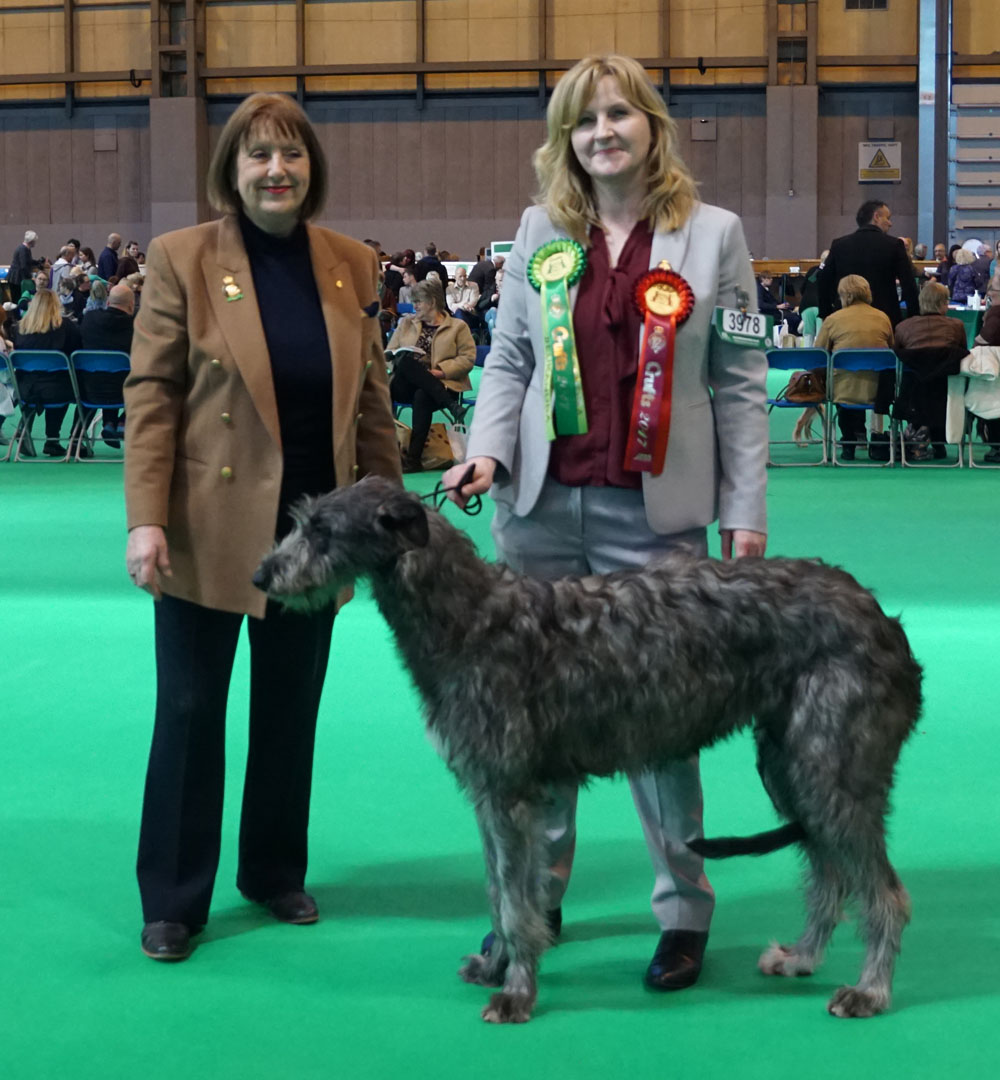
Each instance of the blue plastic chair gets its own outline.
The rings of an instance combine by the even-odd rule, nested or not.
[[[396,310],[400,316],[414,313],[414,307],[412,303],[397,303]]]
[[[125,456],[94,456],[87,459],[82,459],[80,455],[84,443],[93,450],[96,439],[93,430],[103,408],[124,409],[125,405],[122,392],[110,395],[94,386],[91,375],[126,375],[130,370],[130,358],[126,352],[107,350],[77,350],[70,356],[70,369],[75,381],[77,396],[82,408],[80,424],[81,437],[77,442],[75,460],[89,460],[95,462],[111,463],[123,461]]]
[[[819,368],[827,370],[829,358],[826,349],[811,347],[810,348],[770,349],[766,353],[769,369],[786,371],[811,370]],[[807,438],[807,444],[821,443],[822,455],[820,461],[792,462],[774,462],[769,451],[772,445],[795,445],[794,439],[768,440],[768,465],[774,467],[811,467],[829,464],[827,451],[829,412],[821,402],[814,406],[820,414],[822,429],[820,440]],[[790,402],[782,398],[768,397],[769,414],[772,409],[802,409],[812,407],[800,402]]]
[[[77,411],[69,439],[69,447],[64,457],[47,459],[51,461],[68,461],[71,457],[82,411],[69,361],[64,353],[53,350],[23,350],[15,349],[6,358],[15,395],[20,403],[21,416],[7,453],[7,460],[22,461],[30,459],[43,460],[36,455],[30,429],[35,417],[50,409],[76,405]],[[32,390],[30,380],[25,380],[24,375],[65,372],[68,393],[57,391],[38,393]]]
[[[835,372],[840,371],[875,371],[892,370],[896,376],[896,385],[898,390],[898,360],[894,351],[888,348],[860,349],[851,348],[832,351],[830,355],[827,376],[827,410],[829,414],[828,430],[830,459],[834,466],[861,468],[880,468],[895,465],[896,421],[890,418],[889,447],[890,453],[888,462],[845,462],[838,457],[836,449],[837,442],[834,415],[835,408],[857,411],[874,411],[874,402],[861,404],[835,403]],[[861,442],[854,442],[855,447],[861,446]]]

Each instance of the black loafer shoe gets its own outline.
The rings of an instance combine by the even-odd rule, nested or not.
[[[303,925],[315,923],[319,918],[319,913],[317,905],[313,897],[303,891],[291,891],[262,902],[276,920],[295,925]]]
[[[707,932],[680,930],[671,930],[662,933],[656,950],[645,975],[644,982],[648,987],[658,990],[676,990],[689,987],[697,981],[702,969],[703,958],[708,938]]]
[[[56,440],[46,440],[43,447],[43,455],[51,457],[65,457],[67,454],[67,449]]]
[[[546,912],[546,920],[552,935],[553,940],[558,939],[561,933],[562,919],[562,913],[561,906]],[[480,954],[484,956],[489,956],[496,937],[495,932],[491,930],[484,938],[481,944],[480,950]]]
[[[157,921],[144,924],[141,939],[142,951],[146,956],[158,961],[181,961],[188,958],[194,949],[190,939],[190,930],[185,924],[165,921]]]

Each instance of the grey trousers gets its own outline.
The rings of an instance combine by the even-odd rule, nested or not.
[[[647,525],[642,492],[612,487],[567,487],[547,478],[538,502],[527,517],[518,517],[498,502],[492,530],[500,560],[520,572],[546,580],[642,567],[653,558],[686,544],[702,555],[708,552],[705,528],[669,535],[657,535]],[[686,842],[702,836],[702,796],[697,756],[662,769],[628,778],[655,873],[651,904],[661,930],[680,929],[707,932],[714,908],[714,893],[703,871],[703,860],[686,847]],[[549,844],[548,908],[560,906],[569,881],[575,852],[577,788],[573,785],[552,787],[545,815],[545,829]]]

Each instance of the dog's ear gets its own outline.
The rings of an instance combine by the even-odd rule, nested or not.
[[[378,508],[377,520],[386,530],[397,533],[418,547],[426,546],[429,540],[429,527],[425,509],[421,504],[403,492],[391,497]]]

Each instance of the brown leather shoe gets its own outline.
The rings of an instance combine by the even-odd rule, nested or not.
[[[291,891],[262,902],[277,921],[298,925],[314,924],[319,918],[319,914],[317,904],[312,896],[303,891]]]
[[[708,936],[707,932],[683,930],[671,930],[662,933],[656,950],[645,975],[644,982],[648,987],[658,990],[676,990],[690,987],[697,981],[700,974]]]
[[[152,959],[162,961],[181,961],[187,959],[193,951],[190,930],[185,924],[166,921],[157,921],[144,924],[141,939],[142,952]]]

